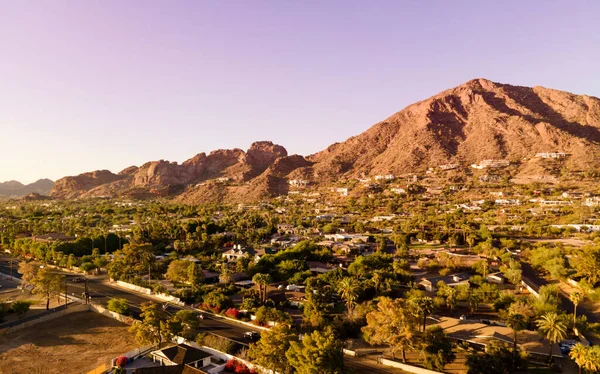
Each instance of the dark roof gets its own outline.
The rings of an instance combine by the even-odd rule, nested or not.
[[[133,370],[133,374],[206,374],[208,373],[200,369],[195,368],[189,365],[184,365],[180,365],[164,366],[154,367],[138,368]]]
[[[163,349],[161,350],[164,355],[172,362],[178,364],[187,364],[192,363],[211,356],[212,355],[206,352],[184,344],[182,344]]]

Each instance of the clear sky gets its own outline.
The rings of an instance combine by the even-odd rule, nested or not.
[[[126,167],[161,158],[181,162],[197,153],[222,148],[247,148],[254,140],[271,140],[286,147],[289,153],[310,154],[357,134],[409,104],[477,77],[526,86],[538,85],[600,97],[600,1],[512,1],[306,0],[302,1],[212,0],[42,0],[20,1],[0,0],[0,181],[14,179],[29,183],[45,176],[53,179],[103,168],[117,172]]]

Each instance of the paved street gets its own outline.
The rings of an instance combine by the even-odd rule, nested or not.
[[[150,301],[159,302],[153,298],[141,295],[121,288],[113,287],[102,282],[102,280],[94,278],[88,278],[88,291],[91,297],[91,302],[106,306],[108,302],[111,298],[124,298],[128,300],[130,309],[132,313],[135,317],[139,317],[140,309],[140,305],[144,302]],[[255,330],[250,327],[206,314],[203,314],[204,318],[201,322],[201,331],[209,332],[218,335],[234,340],[241,343],[248,344],[248,339],[244,338],[244,333]],[[81,298],[85,290],[85,284],[83,281],[75,283],[72,281],[76,278],[82,278],[84,276],[65,272],[64,273],[67,278],[67,290],[68,294]],[[191,307],[182,307],[169,303],[162,302],[163,305],[167,305],[166,310],[170,313],[174,313],[181,309],[195,310]],[[3,257],[0,260],[0,272],[6,275],[10,273],[10,267],[7,258]],[[18,265],[13,265],[13,276],[20,278],[22,276],[16,272]]]

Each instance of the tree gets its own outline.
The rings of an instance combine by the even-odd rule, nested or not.
[[[352,309],[355,304],[358,297],[358,293],[359,283],[355,278],[345,277],[337,284],[338,291],[341,297],[345,300],[349,316],[352,316]]]
[[[474,351],[468,355],[466,362],[468,369],[467,374],[478,374],[482,373],[491,374],[510,374],[516,372],[525,371],[527,368],[527,362],[517,350],[515,353],[514,349],[509,349],[506,345],[496,341],[492,341],[487,347],[483,354]]]
[[[279,324],[262,333],[259,341],[255,344],[251,344],[248,353],[251,361],[265,368],[281,374],[285,374],[292,373],[293,370],[286,356],[286,353],[290,347],[292,341],[296,342],[298,340],[296,335],[287,324]]]
[[[452,344],[444,331],[441,327],[436,325],[428,328],[425,332],[421,350],[425,360],[425,366],[428,368],[443,371],[445,365],[454,361],[455,355],[452,349]]]
[[[193,311],[187,310],[178,310],[175,314],[171,319],[174,325],[176,325],[176,330],[172,331],[171,330],[171,334],[181,336],[187,339],[192,339],[196,335],[196,331],[199,325],[198,317]]]
[[[329,326],[325,331],[315,331],[305,335],[301,342],[291,341],[290,347],[286,353],[286,357],[290,365],[300,374],[317,374],[322,373],[335,374],[339,374],[343,373],[344,366],[343,355],[343,348],[341,340],[334,335],[332,330]]]
[[[270,275],[268,274],[264,274],[258,273],[253,276],[252,281],[259,286],[259,290],[260,296],[262,303],[266,302],[267,294],[267,288],[270,283],[272,283],[272,279]]]
[[[128,300],[124,298],[113,298],[108,301],[107,306],[108,310],[112,311],[116,313],[123,314],[127,313],[127,312],[129,308],[128,304]]]
[[[584,346],[579,343],[573,347],[569,353],[570,358],[573,359],[579,368],[579,373],[581,374],[583,368],[590,373],[595,373],[600,372],[600,346]]]
[[[140,316],[142,319],[141,321],[133,324],[130,328],[130,330],[135,336],[136,341],[140,344],[144,345],[161,343],[163,341],[168,337],[168,332],[165,328],[165,322],[167,319],[166,313],[159,304],[152,302],[145,302],[141,304],[141,311]]]
[[[168,267],[165,277],[172,282],[183,282],[188,281],[188,271],[190,262],[185,260],[172,260]]]
[[[566,326],[557,313],[553,312],[548,312],[536,321],[537,326],[540,333],[550,342],[549,359],[551,362],[552,358],[552,348],[554,344],[566,337]]]
[[[527,323],[524,316],[520,314],[509,314],[506,320],[507,326],[512,329],[514,334],[513,343],[513,368],[517,368],[517,352],[518,354],[517,344],[518,332],[523,330],[527,327]]]
[[[197,292],[199,289],[204,279],[204,274],[202,270],[198,265],[191,261],[188,267],[187,272],[188,282],[191,284],[193,292]]]
[[[21,320],[30,308],[31,303],[30,301],[26,301],[20,300],[22,301],[15,301],[11,304],[11,308],[18,316]]]
[[[23,261],[19,263],[18,273],[22,274],[22,281],[25,282],[25,285],[32,284],[35,277],[40,268],[40,264],[36,262],[27,262]]]
[[[411,305],[415,313],[422,318],[422,331],[425,332],[427,319],[427,316],[434,312],[434,303],[432,297],[422,296],[418,296],[416,297],[408,299],[409,305]]]
[[[381,297],[377,306],[377,310],[371,311],[366,315],[367,325],[361,328],[365,339],[370,345],[379,344],[385,344],[389,346],[393,357],[397,351],[400,351],[404,362],[406,362],[405,351],[413,347],[415,339],[417,335],[417,322],[414,317],[414,314],[410,314],[408,309],[402,299],[393,300],[387,297]]]
[[[577,308],[579,304],[583,301],[584,297],[584,293],[577,291],[573,292],[569,296],[570,301],[572,302],[574,306],[573,319],[573,324],[575,327],[576,320]]]
[[[64,275],[56,273],[51,269],[47,267],[43,267],[45,268],[40,269],[32,280],[34,287],[33,292],[41,294],[45,296],[46,300],[46,310],[50,309],[49,308],[50,298],[54,293],[60,293],[63,288],[64,282]]]
[[[303,320],[304,326],[310,328],[324,328],[328,322],[332,308],[331,304],[332,288],[323,280],[320,278],[312,277],[307,279],[306,284],[306,302],[304,303]]]

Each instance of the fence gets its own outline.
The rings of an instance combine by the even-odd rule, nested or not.
[[[391,367],[398,368],[407,372],[418,374],[443,374],[443,373],[423,368],[402,363],[388,359],[381,358],[377,360],[380,364]]]
[[[87,305],[73,305],[65,309],[64,306],[62,306],[46,313],[39,315],[31,316],[31,318],[26,318],[18,321],[14,321],[6,324],[0,329],[0,334],[7,334],[44,322],[67,315],[72,313],[85,311],[89,310]]]

